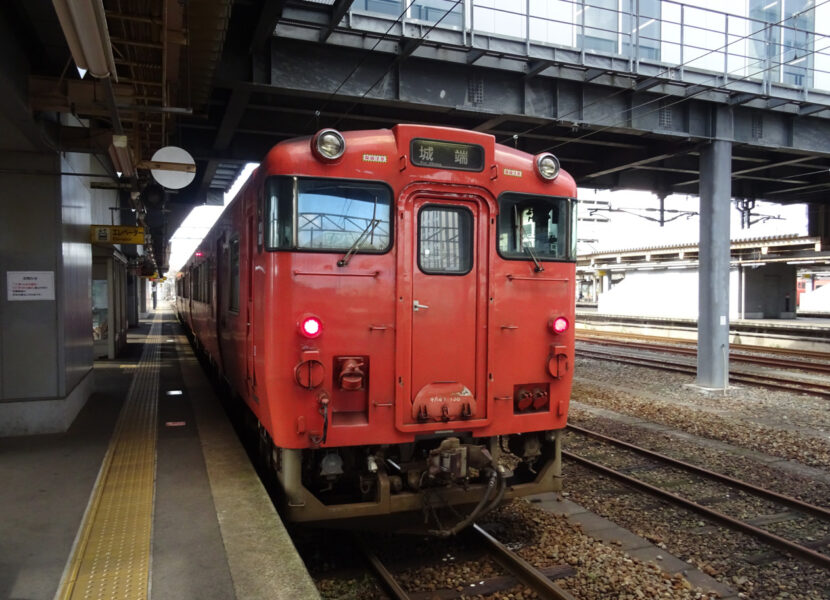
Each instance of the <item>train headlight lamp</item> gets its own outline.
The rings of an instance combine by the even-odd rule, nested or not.
[[[315,338],[320,336],[322,332],[322,323],[320,319],[314,316],[307,316],[302,318],[299,324],[300,333],[307,338]]]
[[[554,319],[550,322],[550,327],[553,333],[557,333],[558,334],[563,333],[568,330],[569,326],[569,322],[567,318],[561,316]]]
[[[333,129],[324,129],[317,133],[312,139],[312,150],[317,157],[323,160],[332,161],[339,159],[344,154],[346,146],[344,137],[337,131]]]
[[[549,181],[555,180],[560,171],[560,164],[558,159],[553,154],[547,153],[537,155],[536,160],[536,170],[540,177]]]

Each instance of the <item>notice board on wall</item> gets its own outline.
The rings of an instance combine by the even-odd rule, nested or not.
[[[7,271],[7,301],[16,301],[55,300],[55,275],[54,271]]]

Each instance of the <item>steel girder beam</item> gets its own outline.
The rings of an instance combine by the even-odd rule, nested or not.
[[[590,68],[585,71],[584,77],[583,81],[587,83],[593,81],[601,76],[605,74],[605,70],[600,68]]]
[[[767,100],[766,108],[771,110],[785,105],[789,104],[790,101],[788,100],[777,98],[771,98]]]
[[[654,96],[633,96],[632,100],[622,95],[609,96],[605,87],[562,81],[555,84],[549,79],[537,77],[531,80],[513,78],[500,71],[489,69],[470,70],[467,65],[429,61],[414,57],[400,63],[397,69],[390,68],[390,62],[379,56],[319,45],[281,44],[277,43],[272,58],[272,88],[264,93],[330,97],[336,90],[335,100],[362,104],[385,102],[410,104],[428,112],[480,112],[489,116],[510,114],[558,125],[580,122],[595,128],[608,128],[616,132],[649,132],[660,129],[662,134],[684,140],[693,137],[706,138],[705,107],[684,107],[667,109],[674,114],[675,131],[660,126],[657,106],[648,106]]]
[[[246,109],[250,95],[249,90],[243,87],[236,87],[231,94],[231,97],[224,112],[221,123],[218,128],[213,145],[213,151],[223,151],[228,148]],[[210,159],[200,171],[197,186],[199,196],[204,196],[208,194],[211,184],[222,161],[215,159]]]
[[[733,178],[739,178],[750,173],[754,173],[760,171],[767,171],[776,168],[796,164],[813,159],[813,156],[801,156],[797,158],[780,161],[774,161],[768,162],[759,166],[733,171],[731,174]],[[701,179],[697,178],[696,179],[684,181],[676,184],[677,187],[679,187],[699,183]]]
[[[234,155],[241,145],[248,148],[262,147],[289,136],[308,134],[319,110],[319,124],[358,128],[386,126],[403,121],[425,122],[491,131],[499,141],[510,143],[516,133],[523,150],[534,152],[550,148],[564,159],[574,158],[569,168],[578,178],[599,185],[633,185],[652,190],[658,185],[674,187],[676,178],[697,172],[658,162],[678,152],[693,156],[690,145],[713,139],[712,108],[730,92],[716,89],[683,101],[682,97],[633,90],[629,77],[627,91],[613,91],[622,81],[611,58],[596,65],[568,66],[566,50],[525,60],[511,55],[510,41],[486,40],[476,34],[475,47],[450,44],[453,31],[430,32],[427,45],[419,38],[405,38],[395,27],[386,39],[379,39],[383,32],[357,37],[356,22],[363,18],[355,12],[344,26],[335,29],[325,44],[319,44],[319,32],[331,14],[320,10],[300,28],[292,4],[285,9],[279,37],[272,41],[270,53],[259,61],[272,65],[265,84],[229,80],[235,71],[225,70],[225,81],[218,81],[218,88],[248,89],[249,103],[233,130]],[[753,157],[752,153],[773,152],[775,162],[808,152],[830,156],[830,120],[798,117],[791,105],[787,113],[744,108],[736,103],[734,136],[736,153],[747,147],[746,157],[765,165],[771,161]],[[598,146],[617,149],[619,163],[605,168],[588,149]],[[761,192],[770,188],[777,174],[746,175]],[[223,128],[221,122],[194,124],[186,131],[195,135],[200,127]],[[270,110],[265,131],[258,123],[259,110]],[[654,83],[661,90],[682,84],[669,80]],[[659,153],[643,154],[642,149],[659,143]],[[755,132],[759,113],[763,121],[763,134]],[[212,156],[210,142],[203,156]],[[596,77],[603,85],[585,81]],[[437,32],[441,37],[438,43],[431,36]]]
[[[756,94],[748,93],[737,93],[731,95],[727,101],[730,106],[735,106],[743,104],[760,98]]]
[[[321,29],[319,38],[320,42],[326,42],[336,27],[340,22],[348,11],[353,3],[353,0],[336,0],[336,1],[332,8],[332,12],[329,23],[325,28]]]
[[[486,54],[486,51],[482,49],[472,48],[467,52],[465,57],[465,61],[468,65],[472,65]]]
[[[549,60],[537,60],[530,62],[527,66],[527,70],[525,74],[525,78],[530,79],[541,73],[553,65],[553,62]]]
[[[664,79],[656,77],[650,77],[639,81],[635,84],[633,89],[638,92],[642,91],[646,91],[658,85],[665,83]]]
[[[471,70],[467,62],[423,60],[421,52],[395,64],[385,56],[336,46],[294,42],[273,44],[271,60],[271,89],[265,93],[329,96],[337,90],[334,100],[361,104],[383,102],[410,104],[429,112],[472,111],[492,115],[509,114],[546,120],[553,124],[578,123],[593,130],[601,129],[625,135],[660,134],[683,142],[712,140],[711,102],[691,99],[678,104],[660,105],[661,95],[648,93],[610,94],[607,86],[537,76],[529,80],[515,77],[499,69],[477,67]],[[766,149],[772,145],[785,151],[818,153],[830,156],[830,120],[806,119],[779,112],[761,112],[764,126],[763,136],[758,137],[755,124],[759,110],[735,107],[735,142]]]
[[[628,161],[624,163],[593,172],[582,176],[582,180],[589,179],[595,179],[621,171],[632,169],[670,158],[686,152],[688,148],[678,148],[673,151],[667,153],[663,153],[633,161]]]
[[[801,107],[798,112],[799,116],[807,116],[815,114],[822,112],[830,107],[822,105],[814,104],[806,105]]]
[[[262,0],[260,11],[251,41],[250,48],[250,52],[257,53],[264,52],[267,48],[269,39],[273,36],[277,24],[282,15],[287,0]]]
[[[635,86],[641,91],[658,85],[673,96],[684,97],[684,87],[697,86],[685,93],[692,95],[706,93],[708,99],[725,104],[733,93],[750,93],[758,97],[770,96],[798,103],[803,102],[803,91],[795,87],[771,84],[752,79],[730,79],[726,88],[713,83],[712,72],[687,67],[682,69],[670,68],[659,62],[640,58],[637,73],[631,73],[629,57],[585,54],[578,49],[560,48],[532,41],[510,39],[476,31],[473,46],[469,31],[437,28],[429,32],[430,52],[424,56],[448,61],[465,62],[472,56],[470,63],[481,60],[484,66],[522,72],[527,71],[527,64],[538,60],[549,61],[555,65],[556,75],[577,81],[583,80],[587,69],[600,69],[612,76],[605,79],[613,87],[629,89]],[[344,47],[370,48],[378,37],[388,34],[392,46],[396,38],[404,36],[404,27],[387,16],[354,12],[350,15],[349,27],[340,29],[328,39]],[[296,40],[319,41],[319,30],[328,26],[327,20],[321,21],[321,11],[311,3],[286,6],[280,36]],[[812,102],[830,107],[830,93],[811,89]],[[395,52],[382,44],[376,49],[381,52]],[[631,80],[641,80],[632,86]]]

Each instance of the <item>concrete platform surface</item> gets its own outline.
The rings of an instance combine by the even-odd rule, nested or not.
[[[157,383],[157,409],[155,481],[155,501],[151,516],[150,570],[146,597],[155,600],[184,599],[292,599],[319,598],[317,590],[247,457],[171,311],[158,310],[154,342],[159,344],[160,361]],[[10,600],[49,600],[64,595],[74,549],[83,545],[82,524],[98,480],[103,476],[114,428],[140,368],[142,350],[149,337],[151,321],[130,332],[126,353],[116,360],[95,362],[96,391],[66,434],[0,438],[0,596]],[[127,568],[123,565],[110,565],[111,577]]]

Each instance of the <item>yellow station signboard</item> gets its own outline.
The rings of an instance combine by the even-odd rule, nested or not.
[[[135,226],[122,226],[90,225],[90,235],[92,243],[115,244],[132,244],[143,245],[145,242],[144,228]]]

